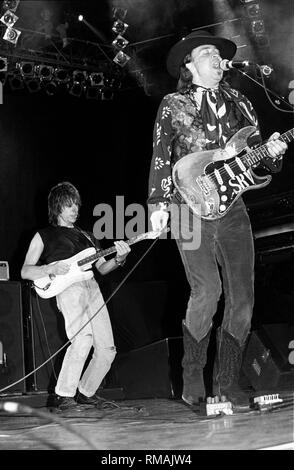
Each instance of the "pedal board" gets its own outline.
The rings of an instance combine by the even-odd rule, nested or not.
[[[232,415],[233,413],[232,404],[229,400],[228,402],[225,396],[221,396],[221,397],[216,396],[214,397],[207,397],[206,401],[202,402],[200,402],[199,407],[199,412],[201,415],[212,416],[224,414],[225,415]]]

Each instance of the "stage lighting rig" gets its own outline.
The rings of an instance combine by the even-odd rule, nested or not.
[[[4,0],[2,6],[3,9],[5,10],[9,10],[13,12],[15,12],[20,2],[20,0]]]
[[[7,71],[8,67],[8,61],[6,57],[0,57],[0,71],[2,72]]]
[[[74,71],[73,72],[73,83],[77,83],[82,85],[85,84],[88,78],[88,74],[86,71],[76,70]]]
[[[104,74],[101,72],[94,72],[89,75],[89,79],[90,81],[91,87],[96,87],[103,86],[104,84]]]
[[[250,18],[255,18],[259,16],[261,12],[261,11],[259,3],[254,3],[245,6],[247,16]]]
[[[255,20],[251,22],[251,32],[254,34],[260,34],[265,32],[265,25],[263,20]]]
[[[128,9],[118,8],[120,7],[115,7],[112,9],[113,17],[114,18],[123,21],[125,18],[127,14]]]
[[[18,29],[8,27],[5,32],[3,39],[16,45],[16,44],[21,33],[21,31],[17,30]]]
[[[44,88],[45,92],[50,96],[55,96],[58,91],[58,85],[53,81],[47,81],[49,82],[45,83]]]
[[[51,80],[53,76],[54,70],[55,69],[51,66],[47,66],[49,65],[41,64],[43,65],[38,65],[36,68],[38,75],[41,81],[46,80]]]
[[[130,56],[129,56],[121,50],[121,51],[118,52],[114,58],[113,61],[114,62],[121,67],[124,67],[131,58]]]
[[[18,63],[17,64],[17,68],[20,72],[21,76],[25,78],[26,77],[33,77],[35,74],[35,64],[32,62],[20,62]]]
[[[59,83],[66,83],[70,81],[70,74],[69,70],[62,68],[56,68],[54,71],[54,76],[55,80]]]
[[[113,46],[117,49],[121,50],[125,48],[129,43],[129,41],[122,36],[120,35],[118,35],[112,43]]]
[[[261,48],[264,48],[269,46],[269,39],[267,35],[262,33],[259,33],[254,35],[254,40],[257,46]]]
[[[84,90],[84,88],[82,84],[78,82],[74,82],[70,88],[69,89],[69,94],[70,94],[74,96],[79,97],[81,96]]]
[[[115,34],[123,35],[129,26],[128,24],[120,20],[116,20],[113,25],[112,30]]]
[[[22,77],[17,75],[13,75],[8,79],[11,90],[19,90],[24,88],[24,85]]]
[[[9,10],[5,12],[0,19],[0,21],[4,24],[9,28],[13,27],[19,18],[19,17],[12,12],[12,11]]]
[[[25,83],[29,92],[32,93],[34,93],[40,91],[41,87],[40,82],[38,79],[34,78],[30,78],[25,80]]]

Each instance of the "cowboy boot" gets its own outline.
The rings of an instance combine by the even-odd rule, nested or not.
[[[203,339],[198,342],[192,335],[186,326],[183,320],[183,333],[184,355],[182,360],[183,374],[183,389],[182,398],[184,402],[190,405],[196,404],[205,397],[205,387],[203,377],[203,369],[206,363],[207,355],[207,349],[210,337],[210,330]]]
[[[221,327],[217,329],[216,344],[216,348],[217,348],[213,374],[213,394],[219,396],[223,395],[236,406],[249,405],[249,397],[241,388],[239,384],[239,380],[244,349],[246,345],[240,346],[237,340],[232,335],[222,328]]]

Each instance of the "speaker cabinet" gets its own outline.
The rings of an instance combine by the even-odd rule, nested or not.
[[[176,398],[181,396],[182,392],[182,371],[181,362],[183,354],[183,342],[182,337],[174,337],[172,338],[166,338],[143,347],[124,353],[118,354],[115,359],[106,379],[107,386],[122,387],[125,399],[154,398]]]
[[[268,324],[261,327],[261,328],[252,332],[250,337],[243,364],[243,370],[255,390],[267,390],[271,391],[288,390],[294,389],[294,361],[291,360],[291,352],[294,342],[294,326],[283,324]]]
[[[25,376],[24,343],[23,325],[22,304],[22,290],[20,282],[8,281],[0,281],[0,390],[4,388]],[[26,392],[26,385],[24,379],[21,382],[0,393],[7,394],[14,392]]]
[[[107,306],[111,319],[115,343],[117,350],[123,353],[148,345],[163,338],[171,336],[177,336],[166,331],[166,322],[164,316],[167,310],[168,290],[167,282],[161,281],[146,281],[144,282],[127,282],[117,291]],[[109,283],[105,282],[103,286],[103,293],[105,300],[111,295],[117,286],[115,282]]]
[[[53,392],[66,350],[66,347],[58,354],[48,361],[49,358],[57,352],[67,341],[63,316],[58,310],[55,297],[50,299],[41,299],[28,285],[26,288],[26,309],[30,327],[30,345],[28,349],[28,353],[27,368],[29,372],[38,369],[32,376],[29,387],[35,391],[44,391]],[[48,360],[47,364],[42,364]]]

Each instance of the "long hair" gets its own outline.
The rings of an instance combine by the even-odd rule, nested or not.
[[[50,224],[56,226],[58,225],[58,217],[62,211],[64,207],[69,206],[76,204],[80,208],[81,204],[81,200],[80,195],[77,189],[69,182],[61,182],[52,188],[48,196],[48,219]]]
[[[177,91],[181,93],[185,93],[191,86],[193,77],[191,72],[190,71],[186,66],[187,63],[191,62],[191,55],[189,52],[184,58],[180,67],[180,71],[179,78],[177,85]]]

